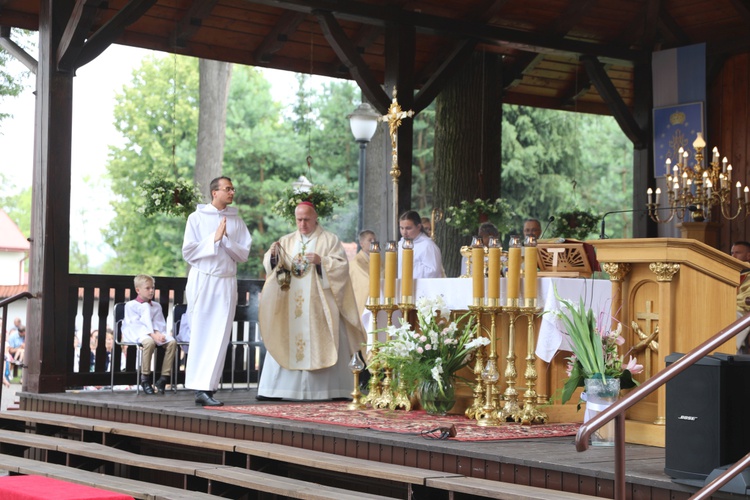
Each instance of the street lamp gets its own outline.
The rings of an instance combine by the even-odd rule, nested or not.
[[[358,234],[363,228],[365,169],[366,158],[365,153],[367,145],[370,141],[376,132],[379,115],[372,107],[369,103],[363,102],[348,117],[350,121],[350,127],[356,142],[360,144],[359,161],[359,171],[358,175],[359,179],[358,200]]]

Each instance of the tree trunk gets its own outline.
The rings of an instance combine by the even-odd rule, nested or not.
[[[200,59],[199,63],[200,81],[200,107],[195,170],[195,179],[207,201],[211,200],[209,189],[210,181],[222,174],[223,153],[225,141],[226,113],[229,87],[231,79],[231,63]]]
[[[446,210],[448,206],[458,205],[462,200],[495,199],[500,196],[501,168],[502,81],[502,61],[496,54],[475,53],[470,60],[437,97],[434,159],[435,163],[435,176],[433,184],[433,198],[435,206]],[[470,237],[460,236],[460,230],[442,223],[436,235],[436,242],[441,249],[446,276],[459,276],[461,257],[459,251],[460,247],[470,243]],[[476,233],[480,221],[471,230]]]

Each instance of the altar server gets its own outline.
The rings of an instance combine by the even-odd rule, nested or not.
[[[258,399],[322,400],[348,398],[353,389],[353,378],[348,364],[354,353],[362,349],[366,339],[357,308],[349,274],[349,266],[345,252],[337,236],[323,229],[318,223],[317,213],[312,203],[305,201],[296,206],[295,217],[298,230],[273,243],[264,257],[264,266],[268,276],[261,295],[259,310],[259,323],[267,353],[258,389]],[[283,288],[277,277],[278,272],[291,274],[288,289]]]
[[[349,273],[356,300],[358,314],[362,314],[365,308],[369,292],[369,279],[370,249],[371,245],[376,239],[374,231],[366,229],[359,233],[359,238],[360,250],[349,264]]]
[[[401,237],[398,246],[398,256],[399,262],[402,262],[402,251],[404,239],[412,239],[414,247],[413,268],[413,279],[428,278],[441,278],[445,276],[443,268],[441,252],[439,248],[422,230],[421,216],[415,211],[407,211],[400,216],[399,221],[399,226]],[[401,278],[401,266],[398,266],[398,277]]]
[[[199,204],[196,211],[189,216],[185,232],[182,250],[184,258],[190,267],[186,290],[189,321],[191,332],[185,386],[196,391],[195,403],[204,406],[220,406],[224,404],[213,397],[214,391],[218,388],[231,335],[237,299],[237,286],[236,273],[237,263],[247,262],[252,240],[250,233],[234,207],[228,207],[233,201],[235,189],[230,178],[222,176],[211,181],[210,188],[212,199],[210,204]]]

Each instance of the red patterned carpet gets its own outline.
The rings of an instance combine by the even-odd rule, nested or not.
[[[312,402],[288,404],[261,404],[237,406],[205,407],[213,410],[316,423],[360,428],[388,432],[419,435],[423,434],[438,438],[442,433],[437,429],[455,426],[456,436],[449,439],[460,441],[503,440],[571,436],[575,435],[580,424],[571,423],[525,426],[514,423],[508,423],[498,427],[486,427],[478,426],[475,421],[459,415],[450,415],[442,417],[432,416],[421,410],[407,412],[399,411],[366,409],[362,410],[347,410],[347,402]]]

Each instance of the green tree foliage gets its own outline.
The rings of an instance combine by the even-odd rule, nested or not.
[[[29,76],[29,72],[23,72],[19,74],[15,74],[8,71],[8,62],[14,57],[0,47],[0,104],[5,98],[18,96],[23,89],[25,84]],[[15,42],[25,49],[33,48],[34,44],[32,40],[32,36],[30,32],[25,31],[13,28],[11,31],[11,36]],[[0,122],[10,117],[9,113],[4,113],[0,106]]]
[[[138,213],[144,195],[141,186],[146,179],[154,175],[192,178],[196,144],[198,112],[198,60],[180,57],[145,58],[134,74],[130,84],[117,95],[114,113],[116,129],[125,137],[125,146],[116,148],[112,147],[107,169],[112,184],[113,198],[111,203],[116,214],[105,233],[105,241],[117,252],[117,257],[104,263],[103,273],[134,274],[141,272],[153,274],[184,275],[186,267],[180,252],[185,224],[184,220],[160,215],[146,218]]]
[[[517,213],[514,225],[520,233],[524,217],[535,217],[543,221],[561,211],[582,210],[601,215],[608,211],[630,207],[632,194],[632,146],[611,117],[524,107],[512,105],[503,105],[502,197],[509,201]],[[613,220],[609,233],[628,238],[630,233],[622,233],[629,228],[622,219]]]
[[[262,257],[271,243],[295,228],[271,213],[270,208],[284,189],[301,175],[306,175],[314,183],[322,183],[347,195],[347,206],[338,208],[336,220],[324,222],[325,227],[346,240],[353,241],[357,223],[350,213],[356,214],[357,169],[357,152],[353,148],[346,115],[354,106],[354,86],[347,82],[333,82],[318,92],[301,88],[289,119],[283,119],[283,110],[271,97],[269,84],[258,70],[239,66],[234,68],[229,97],[223,174],[232,178],[237,190],[234,202],[254,238],[249,261],[238,267],[240,277],[254,278],[263,276]],[[105,264],[104,272],[118,274],[145,272],[162,275],[184,275],[186,268],[181,251],[185,220],[160,216],[145,218],[136,212],[143,194],[140,185],[151,175],[192,177],[198,116],[198,79],[197,60],[167,57],[162,59],[147,59],[135,73],[132,81],[117,98],[115,117],[118,129],[126,139],[125,147],[113,149],[108,169],[116,195],[112,203],[117,215],[106,233],[107,241],[119,255]],[[311,167],[305,162],[308,154],[313,158]],[[300,87],[304,87],[304,77],[299,77]],[[175,154],[174,164],[172,157],[173,142]]]

